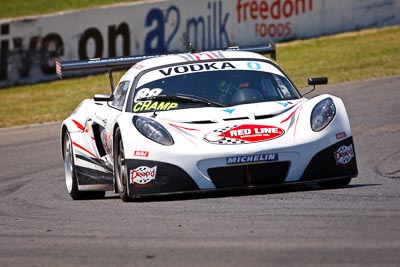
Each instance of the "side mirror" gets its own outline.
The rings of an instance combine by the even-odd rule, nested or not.
[[[320,85],[329,83],[328,82],[328,78],[326,77],[314,77],[312,78],[308,78],[308,85],[313,85],[315,88],[315,85]]]
[[[310,85],[314,87],[309,91],[307,93],[303,94],[303,97],[308,94],[314,91],[316,87],[316,85],[323,85],[328,83],[328,78],[326,77],[311,77],[306,81],[308,81],[308,85]]]
[[[112,101],[114,98],[114,96],[113,95],[103,94],[96,94],[95,93],[94,98],[95,101],[104,102]]]

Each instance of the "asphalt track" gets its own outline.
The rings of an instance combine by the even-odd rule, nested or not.
[[[209,195],[198,197],[152,199],[140,202],[124,203],[113,194],[108,194],[105,200],[72,201],[66,192],[63,175],[63,168],[59,146],[59,123],[0,129],[0,266],[222,266],[400,266],[400,76],[317,87],[317,93],[327,92],[342,97],[347,107],[354,134],[360,175],[347,188],[331,190],[321,190],[313,186],[231,194]]]

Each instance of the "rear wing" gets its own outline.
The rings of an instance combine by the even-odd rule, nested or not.
[[[74,71],[91,70],[102,69],[108,71],[110,80],[111,90],[114,91],[113,84],[112,70],[128,68],[132,66],[138,62],[146,59],[170,55],[172,54],[161,54],[159,55],[147,55],[127,57],[101,58],[97,58],[85,60],[69,61],[62,61],[56,57],[55,63],[56,71],[58,77],[62,78],[64,72]],[[264,46],[230,47],[221,50],[224,51],[244,51],[253,52],[261,54],[268,54],[276,61],[277,57],[276,52],[276,44],[271,42]],[[192,46],[189,45],[190,52],[193,52]]]
[[[72,71],[102,69],[107,70],[128,68],[132,66],[136,63],[143,60],[163,56],[170,55],[172,54],[162,54],[158,55],[147,55],[127,57],[103,58],[97,58],[85,60],[69,61],[61,61],[60,59],[56,58],[55,64],[56,68],[56,72],[59,78],[63,78],[63,72]],[[277,59],[276,52],[276,47],[275,43],[269,43],[265,46],[233,47],[229,47],[221,51],[244,51],[255,52],[261,54],[267,54],[271,55],[271,58],[275,60]]]

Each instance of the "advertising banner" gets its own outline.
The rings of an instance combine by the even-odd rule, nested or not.
[[[64,12],[42,16],[5,20],[0,20],[0,87],[44,81],[56,79],[54,64],[54,58],[58,57],[64,60],[75,60],[93,58],[166,53],[186,51],[189,40],[197,50],[215,49],[238,45],[244,46],[265,44],[269,41],[281,41],[312,37],[367,28],[398,24],[400,23],[400,1],[388,0],[219,0],[198,0],[194,1],[180,0],[127,3],[82,10]]]

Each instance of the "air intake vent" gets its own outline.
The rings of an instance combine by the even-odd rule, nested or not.
[[[290,164],[290,162],[286,161],[284,162],[266,163],[246,165],[233,166],[212,168],[208,169],[208,173],[210,177],[216,188],[220,188],[239,187],[255,185],[265,185],[278,184],[283,183],[286,177]]]

